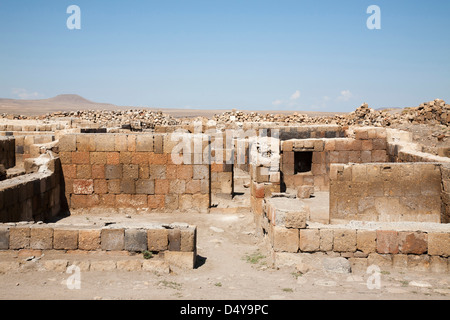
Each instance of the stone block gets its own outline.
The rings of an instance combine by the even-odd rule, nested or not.
[[[136,190],[135,190],[137,194],[146,194],[148,195],[155,194],[155,182],[154,180],[146,179],[141,179],[136,181]]]
[[[153,135],[149,135],[146,134],[142,135],[137,135],[136,138],[136,151],[139,152],[153,152]]]
[[[300,251],[305,252],[315,252],[320,250],[320,233],[319,229],[301,229],[300,232],[299,245]]]
[[[116,269],[116,261],[110,260],[101,260],[99,261],[93,260],[91,261],[90,270],[93,271],[112,271]]]
[[[76,194],[82,194],[86,195],[91,194],[94,192],[94,180],[90,179],[77,179],[73,180],[73,193]]]
[[[169,180],[163,179],[156,179],[155,182],[155,194],[158,195],[165,195],[169,193]]]
[[[148,250],[151,251],[164,251],[168,249],[168,236],[169,230],[164,228],[160,228],[162,229],[148,229],[147,232]]]
[[[122,177],[122,165],[120,164],[116,165],[106,165],[105,168],[105,175],[106,179],[110,180],[113,179],[121,179]]]
[[[102,250],[111,251],[119,251],[124,250],[124,229],[102,229],[101,232],[101,246]]]
[[[186,181],[177,179],[178,180],[171,180],[169,184],[169,192],[175,194],[184,194],[186,189],[185,190],[186,185]]]
[[[145,271],[155,272],[158,274],[168,274],[170,273],[170,269],[169,265],[166,261],[162,260],[150,259],[148,260],[144,260],[142,263],[142,270]]]
[[[96,134],[95,137],[95,141],[96,151],[108,152],[112,152],[115,151],[115,139],[109,134]]]
[[[62,135],[59,139],[59,151],[64,152],[69,152],[76,151],[77,146],[76,139],[76,135],[70,134],[65,134],[67,135]]]
[[[153,209],[164,208],[165,206],[165,196],[160,194],[158,195],[148,195],[147,201],[148,207],[149,209]]]
[[[198,180],[208,180],[209,178],[209,169],[208,165],[193,165],[193,179]]]
[[[9,231],[9,248],[12,250],[22,249],[26,249],[30,248],[30,228],[28,227],[12,227]]]
[[[71,155],[72,163],[73,164],[77,164],[82,165],[80,164],[88,165],[90,162],[90,153],[88,152],[72,152],[72,157]]]
[[[428,255],[448,257],[450,256],[450,233],[437,233],[433,232],[428,234]]]
[[[57,250],[74,250],[78,249],[78,230],[68,229],[54,229],[53,236],[53,248]]]
[[[123,179],[138,179],[139,177],[139,165],[135,164],[124,164],[123,167],[123,176],[122,174]]]
[[[333,247],[334,251],[341,252],[355,252],[356,250],[356,230],[350,229],[336,229],[338,230],[334,230],[334,238]]]
[[[193,252],[171,251],[165,251],[164,254],[164,259],[171,267],[173,266],[184,269],[193,269],[195,266],[196,254]]]
[[[62,272],[66,272],[69,261],[64,259],[56,259],[54,260],[44,260],[43,263],[44,269],[47,271]]]
[[[138,260],[119,260],[116,262],[116,266],[117,270],[126,271],[130,271],[128,272],[135,271],[141,271],[142,267],[142,262]]]
[[[150,165],[149,169],[150,179],[162,180],[166,179],[166,166],[164,165]]]
[[[320,229],[320,251],[327,252],[327,251],[331,251],[333,250],[334,232],[332,229]]]
[[[357,230],[357,250],[361,251],[364,253],[368,254],[376,252],[377,245],[376,238],[376,231],[368,230]]]
[[[297,188],[297,198],[302,199],[309,199],[314,193],[314,186],[301,186]]]
[[[101,230],[99,229],[80,229],[79,231],[78,248],[81,250],[87,250],[89,251],[93,250],[97,250],[101,248],[100,243],[101,243],[100,238],[101,240]]]
[[[278,226],[274,226],[272,230],[272,244],[274,251],[281,252],[292,252],[294,253],[298,251],[299,247],[299,229],[290,229]]]
[[[126,229],[125,232],[125,237],[124,242],[125,250],[129,251],[138,252],[142,252],[146,250],[147,250],[147,231],[142,229]]]
[[[9,229],[4,227],[0,227],[0,250],[8,250],[9,248]]]
[[[177,194],[169,194],[165,195],[165,208],[169,210],[177,210],[179,207],[179,198]]]
[[[377,252],[380,254],[395,254],[399,253],[399,239],[398,232],[396,231],[382,230],[378,230],[376,231],[377,237]]]
[[[429,271],[430,267],[430,256],[428,255],[407,255],[407,266],[410,271],[415,271],[424,272]]]
[[[45,250],[49,250],[53,248],[53,229],[51,228],[43,228],[37,227],[35,228],[31,228],[30,231],[30,248],[32,249]]]
[[[181,238],[180,251],[187,252],[196,251],[196,227],[188,227],[190,228],[185,228],[180,230],[181,234]]]
[[[375,265],[382,269],[389,269],[393,267],[392,255],[386,254],[371,253],[368,257],[368,265]]]
[[[180,251],[181,249],[181,230],[179,229],[169,229],[168,232],[168,242],[169,240],[168,246],[168,250],[173,251]]]
[[[418,255],[426,253],[428,249],[428,236],[426,233],[418,232],[399,232],[399,252],[406,254],[418,254]]]
[[[135,180],[131,179],[122,179],[120,183],[120,190],[122,194],[134,194],[136,193],[135,188]]]
[[[446,258],[444,258],[437,256],[431,256],[430,259],[430,271],[434,273],[437,273],[444,274],[449,271],[448,268],[448,263]]]

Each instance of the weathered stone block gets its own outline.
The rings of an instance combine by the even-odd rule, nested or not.
[[[115,140],[111,135],[107,134],[96,134],[95,139],[95,141],[96,151],[111,152],[115,151]]]
[[[180,229],[169,229],[168,236],[169,243],[168,245],[168,249],[171,251],[180,251],[181,249],[181,233]]]
[[[92,194],[94,191],[94,181],[91,179],[77,179],[73,180],[73,193],[76,194]]]
[[[434,255],[438,256],[449,257],[450,255],[450,233],[437,233],[433,232],[428,234],[428,254],[430,255]]]
[[[357,250],[359,250],[367,254],[371,253],[376,252],[377,245],[376,238],[376,231],[366,230],[357,230]]]
[[[148,250],[151,251],[164,251],[168,249],[168,229],[162,228],[160,229],[151,229],[147,230]]]
[[[272,230],[272,235],[273,239],[272,243],[274,251],[283,252],[297,252],[299,248],[299,229],[289,229],[282,227],[278,226],[274,226]]]
[[[45,250],[49,250],[53,248],[53,229],[51,228],[42,228],[38,227],[40,228],[31,228],[30,233],[30,248],[34,249]]]
[[[99,229],[80,229],[79,232],[78,248],[81,250],[97,250],[101,248],[100,244],[101,234],[101,230]]]
[[[327,251],[331,251],[333,250],[334,232],[332,229],[320,229],[320,251],[327,252]]]
[[[302,229],[300,230],[300,234],[299,243],[300,251],[305,252],[314,252],[319,251],[320,247],[320,234],[319,229]]]
[[[121,179],[122,177],[122,165],[120,164],[116,165],[106,165],[105,168],[105,175],[106,179]]]
[[[22,249],[26,249],[30,248],[30,228],[28,227],[12,227],[9,231],[9,248],[13,250]]]
[[[110,260],[102,260],[98,261],[94,260],[91,262],[90,270],[93,271],[112,271],[116,269],[116,261]]]
[[[355,252],[356,250],[356,230],[348,229],[349,230],[339,229],[338,230],[334,230],[334,243],[333,245],[334,251],[341,252]]]
[[[178,267],[184,269],[193,269],[195,266],[196,254],[193,252],[171,251],[165,251],[164,255],[164,259],[171,267],[173,266]]]
[[[154,180],[146,179],[141,179],[136,181],[136,193],[139,194],[147,194],[147,195],[156,193],[155,192],[155,184]]]
[[[187,252],[196,251],[196,231],[197,233],[196,227],[188,227],[190,228],[181,229],[181,238],[180,251]]]
[[[9,248],[9,229],[7,228],[1,227],[0,230],[0,250],[8,250]]]
[[[139,152],[153,152],[153,135],[137,135],[136,138],[136,151]]]
[[[53,248],[59,250],[57,249],[64,250],[74,250],[78,249],[78,230],[66,229],[54,229],[53,236]]]
[[[101,246],[102,250],[113,251],[119,251],[124,250],[124,229],[102,229],[101,232]]]
[[[155,272],[159,274],[168,274],[170,273],[170,269],[169,265],[166,261],[162,260],[151,259],[149,260],[144,260],[142,263],[142,270],[144,271],[148,271]]]
[[[399,253],[399,240],[398,233],[397,231],[381,230],[377,230],[377,252],[381,254],[395,254]]]
[[[126,271],[140,271],[142,268],[142,262],[138,260],[118,260],[116,263],[117,270]]]
[[[76,151],[77,144],[76,143],[76,135],[66,134],[67,135],[62,135],[59,140],[59,151],[65,152],[69,152]]]
[[[193,165],[193,179],[198,180],[209,179],[209,169],[208,165]]]
[[[427,252],[428,248],[428,237],[426,233],[416,232],[399,232],[399,251],[405,254],[423,254]]]
[[[147,250],[147,231],[142,229],[126,229],[125,232],[125,238],[124,242],[125,250],[129,251],[140,252]]]

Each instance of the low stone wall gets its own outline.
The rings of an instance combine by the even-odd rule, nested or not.
[[[210,165],[194,161],[197,153],[192,155],[191,164],[177,164],[172,161],[171,152],[177,142],[171,141],[170,135],[146,134],[108,134],[67,134],[60,137],[59,142],[59,155],[61,160],[65,186],[65,197],[70,209],[83,209],[96,207],[131,208],[149,210],[186,210],[207,211],[210,204]],[[218,165],[213,168],[217,179],[219,174],[227,169],[223,166]]]
[[[376,263],[385,266],[408,268],[418,267],[425,269],[430,268],[438,272],[445,272],[449,271],[448,267],[450,254],[450,232],[448,228],[439,228],[437,223],[435,226],[436,230],[432,227],[419,231],[414,227],[409,231],[407,227],[397,227],[386,225],[376,225],[371,228],[361,223],[361,226],[336,225],[309,224],[308,219],[309,209],[299,199],[272,198],[265,200],[263,218],[259,226],[263,231],[272,252],[277,253],[310,253],[321,252],[350,259],[352,265],[359,266]]]
[[[337,222],[341,220],[388,221],[404,221],[441,222],[441,178],[440,165],[432,163],[400,163],[371,164],[357,164],[343,165],[335,164],[331,165],[330,182],[330,222]]]
[[[14,137],[4,137],[0,136],[0,164],[4,166],[7,169],[15,166],[16,162],[15,157],[15,141]]]
[[[35,221],[44,221],[55,216],[60,212],[61,204],[61,189],[60,185],[61,173],[59,159],[54,159],[47,162],[48,170],[44,170],[27,174],[9,179],[0,182],[0,222]]]
[[[184,224],[165,224],[142,227],[116,227],[112,226],[96,227],[59,226],[52,224],[23,224],[11,225],[0,225],[0,250],[20,250],[24,249],[39,250],[54,250],[71,251],[75,250],[88,251],[117,251],[140,252],[149,251],[162,254],[167,262],[184,267],[194,268],[196,256],[196,249],[197,227]]]

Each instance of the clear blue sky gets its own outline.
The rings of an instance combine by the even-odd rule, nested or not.
[[[32,0],[0,0],[0,98],[47,98],[63,93],[75,93],[93,101],[135,106],[218,109],[280,109],[334,111],[351,111],[365,101],[373,108],[416,106],[425,101],[441,98],[450,102],[450,1],[370,0],[321,0],[314,1],[288,0],[181,0],[135,0],[127,1],[69,0],[40,1]],[[81,8],[81,30],[68,30],[66,8],[73,3]],[[381,30],[370,30],[366,27],[367,7],[377,4],[381,10]]]

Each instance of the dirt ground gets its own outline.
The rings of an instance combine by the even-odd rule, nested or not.
[[[91,217],[90,220],[124,219],[153,222],[186,222],[198,226],[198,267],[191,270],[181,270],[168,274],[159,274],[144,271],[130,272],[116,270],[107,272],[91,271],[81,272],[81,289],[69,289],[66,282],[71,274],[63,272],[44,271],[38,266],[47,256],[36,262],[30,261],[24,263],[20,270],[12,271],[0,275],[0,299],[106,299],[193,300],[212,299],[236,300],[343,299],[450,299],[450,278],[448,274],[440,274],[403,271],[381,270],[379,277],[379,288],[373,288],[373,274],[359,272],[342,274],[325,271],[320,264],[324,255],[304,255],[310,269],[303,274],[299,273],[294,265],[280,268],[272,268],[263,240],[255,234],[252,213],[243,211],[236,214],[173,214],[159,215],[153,214],[134,216],[129,218],[113,216]],[[88,218],[85,216],[72,216],[74,222],[80,223]],[[79,260],[76,254],[61,254],[68,260]],[[9,258],[3,254],[0,258],[4,260]],[[9,259],[23,259],[10,256]]]

